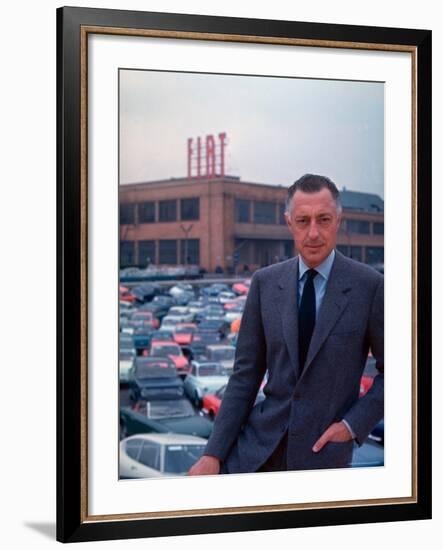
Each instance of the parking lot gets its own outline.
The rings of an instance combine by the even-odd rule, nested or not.
[[[219,280],[215,281],[200,279],[187,282],[172,281],[162,282],[122,283],[120,287],[120,342],[119,346],[120,408],[120,478],[132,478],[183,475],[202,453],[218,412],[225,388],[233,368],[237,338],[251,279]],[[354,449],[353,467],[383,466],[384,425],[380,423],[362,447]],[[369,355],[361,386],[361,396],[368,390],[376,372],[373,359]],[[257,395],[256,402],[265,399],[266,392],[266,374]]]

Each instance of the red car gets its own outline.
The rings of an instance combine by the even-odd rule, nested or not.
[[[119,287],[119,300],[121,300],[127,302],[133,302],[137,299],[132,294],[128,288],[121,285]]]
[[[239,306],[244,306],[245,303],[248,296],[244,295],[240,296],[233,300],[225,303],[224,305],[224,309],[226,310],[230,310],[238,307]]]
[[[373,377],[363,375],[361,379],[360,386],[360,390],[359,397],[363,396],[368,392],[371,387],[373,383]]]
[[[195,332],[197,327],[195,323],[179,323],[176,327],[173,337],[175,342],[180,345],[188,345],[192,342],[193,338]]]
[[[174,363],[179,374],[187,374],[190,369],[190,365],[187,358],[183,354],[182,350],[178,344],[174,342],[160,341],[152,340],[149,351],[149,356],[154,357],[167,357],[171,359]]]
[[[138,311],[131,315],[131,320],[142,320],[144,325],[146,326],[150,326],[154,329],[158,329],[160,325],[160,324],[159,320],[155,317],[152,311]]]
[[[227,385],[223,385],[215,394],[207,394],[203,396],[202,405],[202,411],[209,416],[210,419],[214,419],[218,412],[221,404],[222,399],[226,389]],[[265,384],[264,381],[261,385],[255,401],[255,403],[261,402],[265,399],[265,395],[263,392],[263,388]]]
[[[251,279],[247,279],[242,282],[233,284],[232,289],[234,292],[240,295],[248,294],[251,281]]]

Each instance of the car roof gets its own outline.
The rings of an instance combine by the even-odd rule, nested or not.
[[[149,434],[137,434],[129,437],[124,441],[137,438],[155,442],[159,444],[174,444],[178,445],[191,444],[202,444],[206,445],[207,441],[206,439],[196,436],[186,434],[166,433],[151,433]]]

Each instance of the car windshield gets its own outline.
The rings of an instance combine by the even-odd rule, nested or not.
[[[146,363],[139,359],[137,359],[136,370],[136,377],[140,379],[149,378],[168,377],[172,377],[176,376],[176,369],[174,365],[168,362],[156,361],[155,363],[147,362]]]
[[[211,350],[211,358],[212,358],[216,360],[229,360],[234,359],[235,352],[235,348],[220,348],[222,349],[217,349]]]
[[[195,415],[194,411],[190,402],[184,399],[172,400],[150,401],[146,402],[146,416],[151,419],[172,418],[189,417]]]
[[[191,467],[202,455],[206,445],[194,444],[189,444],[187,445],[168,445],[165,451],[165,461],[164,472],[174,474],[185,474]]]
[[[161,357],[166,357],[170,355],[177,356],[182,355],[181,350],[179,346],[169,345],[166,345],[162,346],[153,346],[152,351],[151,349],[151,354],[154,355]]]
[[[226,374],[226,370],[225,369],[222,365],[215,363],[211,364],[207,364],[199,366],[197,372],[198,372],[198,376],[222,376]]]
[[[134,313],[132,319],[134,320],[145,319],[152,319],[153,317],[153,316],[152,312],[146,311],[139,311],[141,312]]]

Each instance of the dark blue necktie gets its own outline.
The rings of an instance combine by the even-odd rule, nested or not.
[[[303,369],[306,359],[316,320],[316,301],[314,283],[314,279],[318,272],[313,269],[309,269],[306,273],[307,277],[303,290],[303,292],[299,307],[299,357],[300,371]]]

